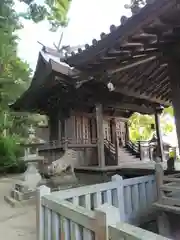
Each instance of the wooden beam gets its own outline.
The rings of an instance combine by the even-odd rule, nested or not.
[[[117,29],[110,34],[109,34],[101,40],[96,42],[98,43],[94,46],[92,46],[88,49],[79,54],[69,57],[66,61],[68,64],[76,66],[84,65],[90,61],[94,58],[100,53],[105,52],[107,48],[109,49],[114,47],[114,46],[117,42],[122,43],[127,40],[128,37],[131,36],[136,33],[144,27],[151,23],[153,20],[161,15],[165,12],[176,3],[176,0],[159,0],[151,4],[147,4],[139,13],[132,16],[124,25],[120,25]]]
[[[159,83],[162,78],[167,76],[167,72],[165,70],[163,66],[162,68],[159,64],[159,71],[158,69],[154,70],[155,71],[151,74],[149,76],[147,79],[147,80],[149,83],[150,87],[149,86],[145,86],[147,87],[143,89],[146,90],[144,89],[148,90],[147,89],[151,88],[151,90],[155,89],[153,88],[156,87],[156,83]],[[151,92],[150,89],[149,92]]]
[[[154,61],[153,62],[149,67],[149,63],[143,64],[135,68],[132,71],[128,71],[127,76],[126,74],[126,79],[124,79],[125,82],[127,87],[130,89],[132,88],[135,89],[138,87],[138,90],[139,88],[138,86],[144,81],[145,76],[147,76],[147,79],[149,75],[149,71],[153,71],[156,67],[158,62]]]
[[[116,109],[122,110],[126,111],[124,110],[129,110],[135,112],[137,112],[145,114],[154,114],[154,109],[151,107],[141,106],[137,104],[119,103],[119,104],[117,103],[113,105],[109,104],[108,103],[108,107],[112,107],[111,106],[115,108]]]
[[[164,84],[166,86],[167,83],[169,79],[169,76],[167,76],[167,77],[160,81],[160,83],[154,87],[154,89],[150,91],[148,89],[147,92],[151,94],[149,95],[152,96],[156,95],[158,97],[162,96],[161,95],[161,89],[164,89]]]
[[[129,63],[129,60],[128,62],[124,64],[120,64],[120,66],[121,67],[117,68],[111,70],[107,70],[108,75],[111,75],[116,73],[119,72],[135,67],[140,66],[138,65],[144,64],[146,63],[154,60],[157,59],[157,56],[147,57],[148,56],[144,57],[143,56],[143,60],[139,60],[135,59],[131,62],[133,63]]]
[[[170,104],[170,102],[168,101],[164,101],[164,100],[153,97],[149,97],[148,95],[144,94],[142,94],[138,91],[136,92],[132,90],[125,88],[117,87],[119,88],[115,88],[115,92],[118,92],[123,94],[127,96],[136,97],[134,98],[148,100],[150,102],[158,103],[164,105],[169,106]]]
[[[147,85],[149,85],[150,79],[152,74],[154,74],[154,71],[155,73],[158,68],[159,70],[159,65],[157,61],[154,61],[152,64],[144,66],[144,68],[141,72],[140,76],[138,78],[136,82],[136,79],[134,79],[135,81],[134,87],[132,83],[132,87],[133,87],[135,91],[139,91],[137,90],[144,88],[146,86],[145,90],[146,88],[147,90]]]

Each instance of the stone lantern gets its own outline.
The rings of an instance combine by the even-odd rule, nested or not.
[[[21,143],[21,145],[24,149],[24,155],[21,159],[23,162],[24,160],[27,165],[27,169],[24,173],[20,178],[18,182],[16,182],[12,190],[11,191],[11,196],[5,197],[5,201],[6,199],[11,205],[17,202],[22,202],[26,200],[34,199],[35,194],[37,186],[41,183],[42,178],[38,170],[38,164],[46,159],[43,158],[45,157],[39,156],[38,151],[38,147],[43,144],[44,144],[44,140],[38,139],[35,135],[35,131],[32,126],[29,129],[29,135],[27,140],[23,143]]]

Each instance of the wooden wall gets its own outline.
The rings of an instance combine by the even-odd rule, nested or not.
[[[66,136],[72,143],[83,144],[93,143],[96,137],[96,124],[95,119],[79,113],[74,113],[74,115],[70,116],[66,121]],[[97,154],[97,149],[95,148],[82,148],[80,149],[75,149],[78,153],[79,161],[79,165],[83,166],[94,165],[98,165]]]
[[[90,143],[91,141],[91,119],[85,116],[76,114],[77,115],[71,116],[67,119],[66,120],[65,126],[66,126],[65,130],[66,134],[66,138],[70,139],[73,141],[77,141],[77,143]]]
[[[72,112],[69,118],[65,119],[64,124],[64,134],[63,131],[63,123],[60,119],[57,121],[52,121],[48,123],[58,124],[55,126],[49,126],[49,128],[38,129],[37,136],[47,141],[51,140],[50,137],[60,141],[64,137],[68,139],[72,144],[89,144],[96,143],[97,133],[96,119],[95,116],[81,113],[77,112]],[[120,118],[115,118],[115,126],[112,127],[112,118],[104,116],[103,124],[104,134],[104,138],[113,143],[114,136],[113,131],[115,130],[118,138],[120,138],[125,146],[125,138],[126,133],[125,120]],[[82,148],[75,149],[78,153],[79,161],[79,165],[84,166],[94,166],[98,165],[97,152],[97,147],[93,147],[89,148],[86,147]],[[57,151],[53,150],[55,152],[48,153],[54,161],[56,159],[62,154]]]

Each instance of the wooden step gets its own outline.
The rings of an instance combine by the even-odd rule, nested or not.
[[[175,214],[180,214],[180,207],[172,206],[164,204],[163,204],[156,202],[153,204],[153,207],[155,207],[161,210],[163,210],[168,212],[177,213]]]

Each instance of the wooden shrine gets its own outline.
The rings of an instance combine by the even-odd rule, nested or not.
[[[162,142],[159,124],[159,116],[164,106],[168,106],[172,104],[175,110],[178,138],[180,138],[180,111],[178,106],[180,98],[180,86],[178,78],[179,66],[179,52],[180,24],[179,19],[180,9],[179,0],[147,0],[146,6],[139,10],[129,18],[122,16],[120,26],[111,25],[109,34],[101,33],[100,40],[92,39],[92,45],[85,44],[85,49],[78,48],[78,52],[66,53],[64,57],[56,51],[46,47],[40,52],[36,70],[30,87],[11,107],[17,111],[27,111],[43,113],[49,115],[50,141],[55,140],[61,142],[64,148],[67,147],[65,143],[68,138],[68,146],[74,148],[78,148],[83,155],[81,165],[94,165],[102,168],[106,165],[105,140],[114,145],[116,160],[110,165],[118,165],[118,147],[120,138],[122,143],[128,136],[127,131],[127,127],[124,123],[133,112],[138,112],[148,114],[155,114],[156,126],[159,150],[159,155],[163,161],[163,151]],[[118,137],[117,121],[120,121],[122,126],[126,131],[121,131],[122,135]]]
[[[40,53],[35,74],[30,87],[16,102],[12,107],[18,111],[32,111],[42,113],[48,115],[49,119],[48,129],[49,135],[49,141],[39,148],[40,152],[51,161],[55,160],[62,155],[62,148],[74,148],[79,154],[79,166],[98,166],[102,168],[106,166],[116,166],[123,161],[134,162],[140,160],[128,155],[121,151],[127,144],[129,140],[128,126],[127,121],[133,112],[137,111],[148,114],[153,114],[155,110],[151,106],[137,105],[135,97],[134,99],[112,92],[103,84],[85,84],[84,86],[77,88],[70,83],[74,80],[68,75],[74,71],[68,66],[57,61],[52,53],[51,49],[44,48]],[[36,81],[42,81],[42,85],[37,85]],[[43,131],[47,134],[47,129]]]

